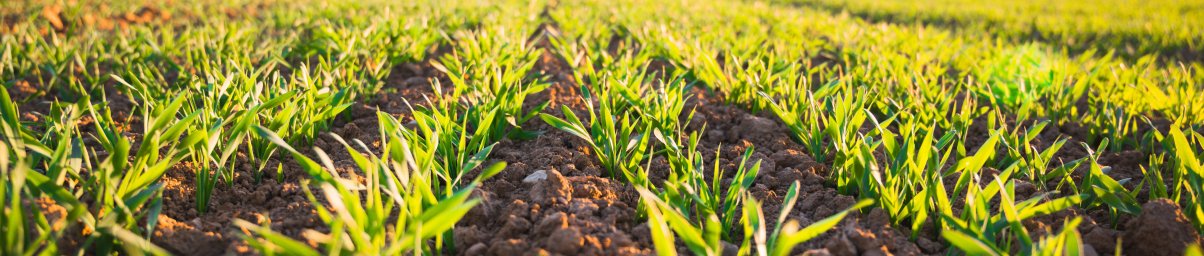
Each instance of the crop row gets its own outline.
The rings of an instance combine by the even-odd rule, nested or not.
[[[285,166],[273,160],[292,159],[309,175],[301,187],[328,231],[306,234],[319,248],[273,230],[270,222],[231,221],[245,230],[244,241],[265,255],[455,253],[453,231],[458,220],[481,201],[469,194],[507,166],[488,158],[500,141],[531,139],[543,132],[523,128],[531,122],[543,122],[586,143],[609,179],[623,181],[639,193],[639,215],[647,220],[656,253],[672,256],[682,248],[699,255],[720,255],[732,243],[741,255],[784,255],[835,226],[850,213],[873,207],[886,211],[892,225],[910,231],[912,240],[934,226],[948,245],[968,254],[1077,254],[1084,250],[1077,217],[1064,220],[1060,230],[1030,231],[1024,221],[1073,209],[1106,209],[1114,226],[1120,217],[1140,215],[1143,201],[1167,199],[1181,206],[1197,231],[1204,230],[1204,165],[1204,104],[1198,101],[1204,79],[1199,62],[1165,66],[1154,57],[1114,58],[1105,42],[1084,47],[1089,54],[1071,54],[1054,44],[1009,42],[984,29],[952,30],[944,26],[873,23],[804,6],[787,8],[758,2],[579,1],[560,2],[436,3],[281,4],[259,17],[204,19],[198,24],[134,26],[104,33],[89,27],[30,22],[13,25],[1,38],[0,77],[7,89],[0,93],[0,167],[3,171],[5,255],[56,254],[69,243],[91,254],[168,252],[149,242],[163,207],[161,178],[174,167],[192,171],[196,212],[207,213],[215,187],[231,187],[239,175],[282,180]],[[696,87],[750,111],[773,114],[813,159],[832,167],[825,180],[839,192],[862,199],[850,208],[804,227],[788,217],[799,196],[799,181],[789,188],[776,218],[766,218],[762,202],[749,191],[762,169],[749,147],[733,171],[704,160],[700,137],[707,128],[689,129]],[[349,140],[327,133],[349,108],[384,93],[393,66],[428,61],[447,80],[434,80],[423,102],[404,102],[411,111],[403,117],[376,112],[380,142]],[[551,86],[535,66],[544,53],[563,59],[585,109],[546,109],[549,103],[529,100]],[[1145,159],[1140,180],[1117,179],[1100,158],[1108,152],[1138,151]],[[331,136],[352,158],[356,175],[341,172],[324,149],[310,146],[321,136]],[[1198,36],[1176,30],[1141,48],[1141,54],[1152,54]],[[1078,26],[1062,18],[1037,25],[1069,39],[1077,36],[1062,26]],[[659,157],[669,164],[665,180],[650,178],[652,161]],[[1081,127],[1082,133],[1045,139],[1046,130]],[[191,6],[168,11],[212,13],[211,7]],[[59,18],[42,12],[30,21]],[[1018,187],[1035,187],[1036,193],[1017,193]]]
[[[1110,52],[1129,59],[1136,59],[1150,55],[1181,61],[1199,61],[1201,35],[1187,28],[1203,25],[1201,3],[1197,1],[1139,1],[1119,0],[1097,1],[1070,1],[1050,3],[1032,1],[988,2],[953,0],[927,1],[801,0],[774,1],[783,4],[810,6],[835,12],[845,12],[873,21],[909,24],[913,22],[959,30],[973,31],[969,34],[985,34],[1015,42],[1037,40],[1078,53],[1099,49],[1101,53]],[[1125,8],[1100,8],[1106,6],[1122,6]]]
[[[1070,56],[1038,43],[1018,44],[974,40],[972,32],[947,32],[940,28],[874,24],[820,12],[744,3],[670,6],[697,15],[659,16],[643,2],[624,2],[619,5],[566,11],[558,24],[593,42],[613,36],[632,38],[651,59],[671,62],[687,80],[702,84],[732,103],[757,111],[771,111],[794,132],[796,138],[813,157],[832,166],[828,180],[842,192],[872,200],[885,210],[895,225],[911,228],[913,239],[924,225],[937,225],[947,243],[970,254],[1006,254],[1017,249],[1035,254],[1074,253],[1080,243],[1071,218],[1065,231],[1043,238],[1032,238],[1022,221],[1071,208],[1109,210],[1114,222],[1120,214],[1137,215],[1142,211],[1137,196],[1144,189],[1151,191],[1145,200],[1164,198],[1181,203],[1189,216],[1201,209],[1193,179],[1199,179],[1200,106],[1192,101],[1200,90],[1199,63],[1160,68],[1149,56],[1133,63],[1089,54]],[[1135,149],[1150,156],[1142,180],[1117,180],[1109,176],[1110,168],[1099,163],[1101,153]],[[1038,142],[1037,137],[1048,126],[1086,126],[1086,135]],[[1035,185],[1040,193],[1027,198],[1017,198],[1016,184]],[[616,20],[600,12],[590,21],[590,10],[612,8],[627,18]],[[1064,146],[1080,147],[1087,153],[1072,158],[1061,153]],[[673,197],[677,184],[693,184],[669,180],[661,197]],[[726,218],[719,233],[725,234],[737,228]],[[687,231],[675,224],[678,237],[688,240],[694,235]],[[739,170],[731,185],[750,182]],[[697,254],[718,254],[716,248],[701,249],[691,246]],[[732,205],[751,202],[729,197],[722,201]],[[975,123],[985,122],[986,132],[975,132]],[[706,217],[697,217],[691,223],[707,223]],[[832,57],[814,62],[816,55]]]

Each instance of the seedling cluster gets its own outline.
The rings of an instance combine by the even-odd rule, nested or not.
[[[531,141],[551,133],[564,134],[601,169],[601,177],[622,185],[649,234],[648,252],[663,255],[788,255],[823,246],[807,242],[872,211],[885,212],[890,226],[915,239],[938,239],[943,253],[974,255],[1062,255],[1088,252],[1080,225],[1122,228],[1124,220],[1142,216],[1146,202],[1167,201],[1179,207],[1194,232],[1204,232],[1204,65],[1199,58],[1204,12],[1188,3],[1158,0],[1127,9],[1128,1],[1071,1],[1052,3],[1037,1],[900,0],[646,1],[635,0],[346,2],[305,0],[254,5],[224,1],[138,8],[141,4],[38,1],[2,4],[0,32],[0,197],[2,204],[0,255],[55,255],[172,254],[155,241],[168,186],[186,186],[196,216],[222,214],[214,200],[242,183],[298,184],[324,228],[299,234],[283,234],[271,220],[228,219],[224,224],[243,231],[237,238],[263,255],[460,255],[470,248],[456,248],[458,223],[482,201],[492,179],[512,169],[496,158],[498,145]],[[753,189],[776,171],[756,156],[761,145],[725,145],[707,132],[720,129],[698,111],[712,104],[725,104],[783,127],[792,144],[822,168],[823,185],[856,201],[815,221],[796,218],[800,199],[812,196],[797,179],[787,188]],[[1038,228],[1029,223],[1050,215],[1069,216]],[[368,119],[367,135],[342,132]],[[1137,163],[1119,167],[1116,155],[1137,156]],[[1105,211],[1107,220],[1088,220],[1085,211]],[[405,106],[403,110],[384,110],[382,102]]]

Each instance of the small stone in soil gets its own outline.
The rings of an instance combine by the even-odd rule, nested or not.
[[[522,182],[527,183],[533,183],[541,181],[546,179],[547,177],[547,172],[544,170],[538,170],[525,177]]]

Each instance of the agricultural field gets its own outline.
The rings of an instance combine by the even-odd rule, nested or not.
[[[216,0],[178,1],[17,0],[0,2],[0,200],[0,255],[1004,255],[1201,255],[1204,209],[1204,2],[1196,0],[973,1],[969,0],[730,0],[670,1],[629,0],[431,1]]]

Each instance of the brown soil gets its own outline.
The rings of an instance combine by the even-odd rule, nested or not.
[[[1182,213],[1178,205],[1171,201],[1164,199],[1147,202],[1143,207],[1143,213],[1126,224],[1126,230],[1123,234],[1124,248],[1129,252],[1159,252],[1174,255],[1183,254],[1188,246],[1199,243],[1201,238],[1192,225],[1191,221]]]
[[[603,172],[585,142],[553,128],[540,121],[533,121],[524,125],[525,129],[545,132],[536,139],[521,141],[504,140],[494,148],[492,159],[506,161],[508,165],[502,173],[489,180],[474,193],[482,198],[482,204],[473,209],[458,225],[455,231],[455,244],[462,255],[514,255],[547,252],[566,255],[611,255],[652,254],[650,241],[639,241],[633,232],[634,228],[642,223],[634,211],[639,199],[633,188],[624,182],[603,178]],[[559,108],[563,105],[584,114],[585,108],[564,60],[546,51],[537,64],[537,71],[547,76],[554,86],[529,98],[524,104],[528,108],[546,101],[550,103],[547,112],[560,116]],[[546,179],[532,182],[522,181],[538,170],[546,174]]]
[[[215,255],[231,252],[243,252],[237,235],[242,232],[229,223],[236,218],[261,223],[270,219],[273,230],[296,238],[306,229],[323,229],[324,225],[317,219],[316,212],[303,193],[299,181],[307,175],[293,162],[285,161],[285,180],[281,183],[276,182],[274,174],[268,174],[260,184],[255,184],[249,174],[252,166],[245,164],[236,177],[234,187],[219,184],[213,192],[208,212],[200,215],[196,210],[193,179],[195,172],[187,162],[182,168],[174,168],[162,178],[165,184],[163,212],[160,216],[152,241],[174,253],[190,255]]]

